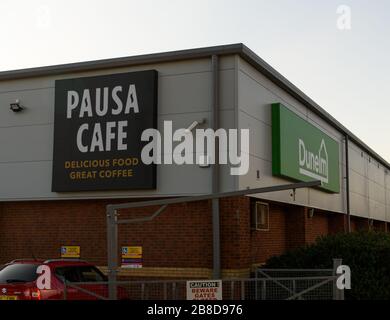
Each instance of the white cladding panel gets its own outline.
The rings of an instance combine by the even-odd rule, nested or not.
[[[194,121],[206,118],[207,123],[203,128],[210,126],[211,112],[212,84],[211,59],[199,59],[86,72],[0,82],[0,105],[7,107],[0,108],[0,179],[8,182],[0,184],[0,201],[39,199],[142,197],[173,195],[193,195],[211,192],[211,169],[192,166],[161,165],[157,166],[157,189],[149,191],[132,191],[51,193],[51,187],[54,117],[54,80],[155,69],[159,72],[158,87],[158,128],[162,130],[164,120],[173,120],[174,129],[186,127]],[[220,120],[222,128],[250,128],[249,173],[238,177],[230,175],[230,166],[221,165],[221,191],[227,191],[289,183],[290,180],[272,176],[272,167],[271,104],[278,101],[340,143],[340,194],[332,194],[317,190],[300,189],[296,191],[295,199],[289,191],[257,195],[260,198],[313,207],[336,212],[346,212],[345,189],[345,167],[344,138],[339,132],[239,57],[234,55],[220,58]],[[390,221],[390,174],[385,173],[386,169],[351,142],[349,148],[351,214],[358,216]],[[16,114],[10,111],[7,106],[18,98],[26,108],[23,112]],[[259,171],[260,179],[256,178]]]
[[[353,143],[350,143],[349,149],[350,163],[350,182],[351,204],[351,211],[355,214],[364,217],[368,217],[379,220],[385,221],[389,221],[390,217],[388,213],[389,199],[386,195],[386,181],[388,176],[384,167]]]
[[[238,69],[238,103],[237,110],[240,129],[249,128],[251,132],[250,151],[251,156],[250,171],[247,175],[239,177],[239,185],[241,189],[249,186],[253,188],[291,182],[288,180],[272,176],[272,166],[271,107],[272,103],[280,102],[298,115],[317,127],[340,143],[340,194],[332,194],[313,189],[297,191],[295,202],[288,192],[258,195],[259,198],[297,204],[337,212],[346,212],[345,157],[345,143],[343,135],[328,123],[311,111],[256,70],[241,58]],[[390,181],[388,174],[385,178],[385,168],[375,160],[370,158],[357,146],[351,142],[349,146],[351,210],[353,215],[381,220],[389,219],[390,215],[386,211],[390,205],[389,200],[390,196],[389,191],[385,189],[385,184],[389,189]],[[256,179],[257,170],[260,170],[260,179]]]
[[[39,199],[91,198],[142,197],[169,195],[193,195],[211,192],[211,169],[192,165],[179,166],[175,165],[158,165],[157,170],[157,189],[146,191],[128,191],[51,193],[54,117],[54,98],[55,80],[60,79],[74,78],[154,69],[158,71],[158,129],[162,130],[164,120],[172,120],[174,128],[187,128],[193,121],[205,118],[207,122],[206,126],[210,125],[212,88],[211,59],[201,59],[145,65],[87,72],[83,72],[54,76],[49,76],[0,82],[0,104],[7,107],[0,109],[0,146],[2,151],[0,155],[0,179],[8,183],[2,183],[0,189],[0,201]],[[236,85],[235,69],[235,56],[220,58],[220,86],[221,125],[232,128],[235,126],[234,98]],[[223,189],[232,190],[235,186],[234,176],[226,175],[221,180]],[[18,98],[26,109],[17,114],[10,111],[8,106]],[[221,168],[222,173],[227,172],[226,168]]]

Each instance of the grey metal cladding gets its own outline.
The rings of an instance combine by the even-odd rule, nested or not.
[[[168,62],[180,60],[198,59],[212,56],[213,55],[226,55],[237,54],[276,84],[286,91],[316,114],[342,133],[349,136],[352,141],[390,170],[390,163],[383,158],[326,111],[262,59],[258,55],[241,43],[233,44],[192,49],[125,57],[59,65],[8,71],[0,72],[0,81],[10,80],[78,72],[116,68],[135,65]]]

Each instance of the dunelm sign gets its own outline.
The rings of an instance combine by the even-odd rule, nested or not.
[[[157,72],[152,70],[129,73],[124,73],[82,78],[59,80],[55,81],[55,112],[52,190],[56,192],[69,191],[79,191],[133,189],[154,189],[156,185],[156,164],[145,165],[141,159],[141,151],[146,143],[141,140],[142,132],[146,129],[157,128]]]
[[[321,188],[330,192],[340,193],[339,158],[339,143],[327,135],[322,131],[306,121],[282,105],[278,103],[272,105],[272,161],[273,175],[285,177],[300,181],[305,181],[320,180],[322,184]]]

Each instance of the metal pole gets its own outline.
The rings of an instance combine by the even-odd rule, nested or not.
[[[145,283],[142,283],[141,286],[141,300],[146,300],[145,297]]]
[[[220,224],[219,203],[219,199],[213,199],[212,202],[212,216],[213,238],[213,279],[220,279],[221,277],[221,264],[220,259],[221,261],[220,252]]]
[[[262,296],[261,300],[266,300],[267,298],[266,289],[267,291],[267,283],[265,279],[263,280],[262,281],[262,287],[261,296]]]
[[[213,239],[213,279],[221,279],[221,268],[220,245],[220,218],[219,199],[215,198],[212,201],[212,217]],[[212,58],[212,113],[212,126],[215,131],[219,129],[219,59],[217,55],[213,55]],[[215,141],[214,156],[215,161],[212,165],[212,193],[215,194],[219,193],[219,139],[216,139]]]
[[[115,209],[112,221],[112,225],[113,231],[112,229],[113,243],[112,241],[113,247],[112,251],[113,250],[112,254],[113,260],[113,264],[112,277],[114,282],[113,289],[113,299],[117,301],[117,280],[118,260],[118,225],[117,223],[118,219],[117,215],[117,211]]]
[[[336,274],[337,269],[341,264],[342,266],[342,259],[333,259],[333,274],[334,278],[333,285],[333,300],[343,300],[344,298],[344,291],[337,288],[337,272]]]
[[[347,232],[350,233],[351,231],[351,226],[350,207],[350,194],[349,175],[349,138],[347,134],[345,137],[345,151],[346,171],[346,192],[347,220]]]
[[[219,198],[236,197],[249,195],[253,194],[273,192],[298,189],[303,188],[307,188],[319,186],[322,184],[319,180],[308,182],[300,182],[289,184],[279,185],[267,187],[258,188],[235,191],[226,192],[215,194],[209,194],[197,196],[192,196],[172,198],[154,200],[140,201],[127,203],[113,204],[108,206],[115,210],[134,208],[139,208],[143,207],[152,206],[193,202],[200,201],[210,200],[214,198]]]
[[[108,262],[107,260],[108,270],[108,279],[109,299],[114,301],[117,297],[116,292],[116,282],[117,260],[117,255],[115,243],[117,240],[115,229],[117,229],[117,225],[115,223],[115,210],[111,207],[107,205],[106,215],[107,213],[107,254]]]
[[[68,280],[64,279],[64,289],[63,296],[63,300],[67,300],[67,281]]]
[[[174,300],[178,299],[176,297],[176,283],[175,281],[172,285],[172,290],[173,300]]]
[[[111,218],[112,212],[113,210],[111,208],[107,207],[106,212],[106,217],[107,247],[107,264],[108,268],[107,272],[108,278],[109,300],[113,298],[113,286],[112,288],[113,283],[112,270],[113,270],[112,257],[112,227]]]

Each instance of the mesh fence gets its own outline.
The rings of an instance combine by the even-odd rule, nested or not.
[[[256,269],[256,279],[261,280],[268,280],[263,282],[260,291],[262,295],[262,300],[298,299],[307,300],[327,300],[334,299],[334,284],[336,280],[331,269]],[[258,294],[258,285],[256,285],[256,293]]]
[[[282,271],[286,276],[281,276],[278,269],[278,276],[271,277],[268,273],[261,273],[257,278],[245,279],[236,279],[222,280],[222,296],[223,300],[286,300],[290,299],[307,300],[330,300],[335,298],[334,293],[334,285],[336,278],[328,273],[321,275],[315,275],[309,276],[305,275],[298,277],[289,276],[297,270]],[[112,285],[116,288],[117,299],[142,300],[187,300],[187,281],[184,280],[170,281],[119,281]],[[109,299],[109,286],[107,282],[101,283],[67,283],[63,298],[72,300],[97,299]]]

